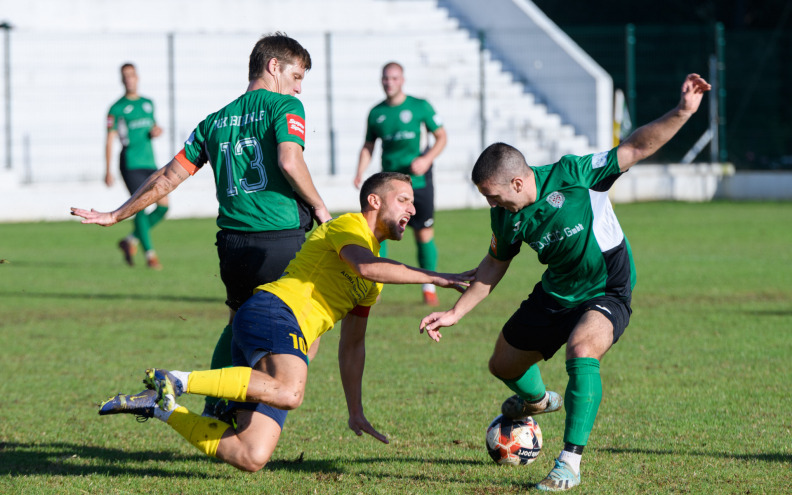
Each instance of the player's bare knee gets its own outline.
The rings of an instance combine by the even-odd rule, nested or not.
[[[243,471],[254,473],[264,468],[269,461],[272,453],[261,449],[248,449],[235,464],[237,468]]]
[[[503,379],[503,373],[504,371],[502,365],[502,360],[497,357],[494,353],[490,358],[488,366],[490,373],[495,377]]]

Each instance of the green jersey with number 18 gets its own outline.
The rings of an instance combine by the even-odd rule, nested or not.
[[[311,218],[307,207],[299,198],[278,166],[278,143],[293,142],[305,147],[305,115],[302,103],[295,97],[260,89],[247,92],[217,112],[210,115],[198,125],[185,143],[184,153],[187,159],[197,167],[202,167],[208,160],[213,168],[219,206],[217,224],[220,228],[252,232],[310,228]]]
[[[555,164],[533,167],[537,191],[536,202],[514,213],[500,207],[491,208],[491,224],[493,232],[489,253],[498,260],[510,260],[519,252],[522,243],[528,244],[538,255],[539,261],[548,266],[542,277],[542,288],[564,307],[575,307],[594,297],[610,295],[629,302],[636,278],[631,249],[615,215],[607,193],[620,174],[615,147],[612,151],[583,156],[566,155]]]

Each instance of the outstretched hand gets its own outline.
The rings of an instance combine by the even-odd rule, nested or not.
[[[428,336],[434,341],[439,342],[442,337],[442,335],[439,330],[444,327],[449,327],[455,325],[459,319],[452,309],[444,312],[434,312],[422,319],[419,328],[421,334],[426,330]]]
[[[97,224],[103,226],[110,226],[117,223],[117,217],[111,212],[100,212],[94,209],[88,210],[71,207],[71,215],[81,217],[84,219],[80,223],[87,224]]]
[[[681,99],[678,108],[681,111],[690,114],[695,113],[699,107],[705,92],[711,90],[712,86],[698,74],[693,73],[688,75],[683,83],[681,90]]]
[[[361,436],[364,432],[370,435],[376,439],[386,444],[389,444],[388,438],[376,431],[362,413],[358,415],[350,415],[348,422],[349,429],[352,429],[357,436]]]
[[[447,288],[452,288],[463,294],[470,283],[474,281],[477,268],[464,272],[456,274],[442,273],[438,273],[432,282],[436,286]]]

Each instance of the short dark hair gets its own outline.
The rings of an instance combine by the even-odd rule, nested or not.
[[[395,180],[404,182],[410,185],[413,185],[410,176],[406,174],[395,172],[379,172],[366,179],[361,188],[360,195],[360,201],[361,211],[365,211],[369,209],[368,198],[369,194],[375,194],[381,197],[390,189],[390,183]]]
[[[530,171],[523,154],[513,146],[500,142],[488,146],[481,154],[474,165],[471,176],[473,183],[479,185],[489,181],[496,180],[507,181],[518,175]],[[504,175],[511,175],[508,178]]]
[[[136,71],[136,68],[134,64],[130,62],[125,62],[120,68],[120,72],[123,74],[124,69],[129,68],[135,69]]]
[[[255,45],[250,55],[249,62],[249,82],[257,79],[263,75],[270,60],[274,57],[279,63],[289,65],[299,64],[304,67],[306,71],[311,69],[311,58],[308,52],[300,43],[281,32],[276,32],[262,36]]]

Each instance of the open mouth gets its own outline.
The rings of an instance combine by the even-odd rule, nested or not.
[[[400,219],[398,224],[401,230],[404,231],[409,221],[410,216],[405,216]]]

